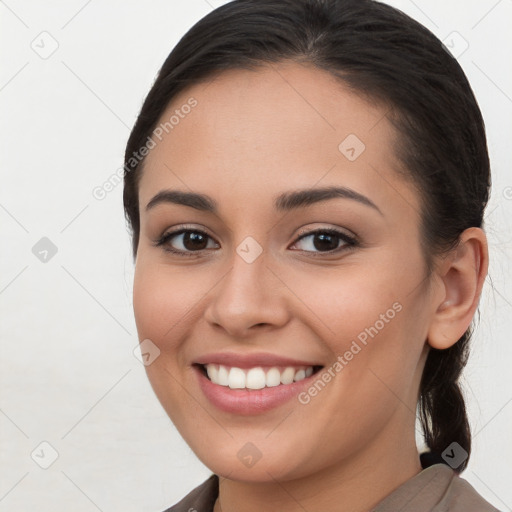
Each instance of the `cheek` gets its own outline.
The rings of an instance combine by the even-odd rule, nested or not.
[[[148,339],[157,346],[160,351],[159,356],[145,368],[148,379],[157,397],[173,422],[179,426],[187,417],[186,411],[192,411],[197,405],[189,395],[183,392],[184,381],[191,369],[183,370],[182,359],[182,349],[191,325],[195,324],[196,307],[205,292],[200,286],[192,286],[202,281],[191,279],[190,273],[181,269],[173,269],[167,266],[139,258],[135,270],[133,292],[133,306],[139,341]]]
[[[369,403],[373,414],[379,412],[386,415],[388,401],[397,401],[395,394],[404,395],[408,393],[423,345],[425,316],[418,304],[420,300],[411,291],[416,286],[421,274],[421,261],[417,266],[411,262],[406,266],[391,265],[392,258],[381,253],[381,258],[370,265],[354,265],[350,268],[340,268],[338,273],[331,269],[327,272],[317,271],[314,276],[297,274],[287,280],[294,283],[294,291],[307,306],[307,313],[302,313],[302,318],[315,332],[329,350],[333,377],[329,386],[332,391],[333,407],[319,412],[328,416],[335,408],[336,403],[342,403],[361,419],[366,416],[359,414]]]
[[[347,349],[346,344],[354,340],[364,342],[375,338],[384,339],[389,350],[408,340],[410,326],[404,319],[412,314],[417,314],[416,302],[420,302],[418,295],[412,292],[417,289],[423,277],[423,268],[420,254],[409,251],[407,261],[400,262],[401,252],[387,246],[369,256],[363,255],[348,266],[326,272],[318,272],[315,276],[298,274],[294,278],[307,298],[307,304],[322,321],[328,331],[327,339],[333,340],[334,348],[342,351]]]
[[[133,303],[135,319],[140,340],[148,338],[158,345],[161,350],[171,350],[176,344],[173,340],[181,339],[185,325],[189,325],[201,300],[205,293],[201,284],[201,280],[196,280],[191,277],[191,273],[183,269],[173,269],[167,266],[156,263],[138,262],[135,271],[133,293]]]
[[[330,345],[332,350],[339,352],[347,349],[347,341],[365,336],[365,329],[372,327],[376,323],[380,331],[396,318],[396,302],[402,304],[405,296],[404,290],[407,286],[403,279],[399,279],[384,265],[379,267],[359,264],[335,268],[321,268],[304,273],[283,270],[282,275],[285,282],[293,283],[292,288],[293,292],[301,301],[301,315],[303,319],[307,318],[315,331],[321,333],[321,339]],[[384,321],[380,318],[384,314]]]

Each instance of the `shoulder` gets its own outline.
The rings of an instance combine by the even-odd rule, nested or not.
[[[373,512],[388,512],[400,509],[404,512],[426,510],[433,512],[500,512],[480,495],[469,482],[455,473],[451,468],[444,464],[435,464],[422,472],[398,488],[374,509]],[[213,512],[213,506],[218,496],[219,480],[217,475],[212,474],[208,479],[188,493],[181,501],[163,512]]]
[[[448,487],[442,503],[446,505],[446,510],[457,512],[501,512],[493,506],[482,497],[467,480],[455,474],[454,475]]]
[[[179,502],[164,511],[165,512],[213,512],[213,507],[218,495],[218,486],[219,482],[218,475],[212,474],[209,478],[190,492]]]
[[[501,512],[488,502],[463,478],[447,465],[442,463],[437,463],[424,469],[418,474],[397,488],[374,508],[371,512],[394,512],[398,510],[405,512]]]

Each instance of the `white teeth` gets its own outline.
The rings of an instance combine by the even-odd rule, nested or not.
[[[249,389],[260,389],[265,387],[266,383],[266,378],[265,373],[262,368],[251,368],[247,374],[246,381],[246,387]]]
[[[216,382],[218,381],[218,374],[219,370],[217,366],[212,364],[206,366],[206,368],[209,379]]]
[[[291,367],[287,367],[281,375],[281,383],[284,384],[291,384],[293,381],[295,374],[295,369]]]
[[[269,387],[273,387],[277,386],[281,384],[281,375],[278,368],[272,368],[267,372],[266,377],[266,386]]]
[[[312,375],[313,371],[313,366],[299,368],[287,367],[280,371],[279,367],[272,367],[265,371],[262,367],[255,367],[247,370],[235,367],[227,367],[223,365],[211,364],[205,365],[207,374],[209,378],[213,383],[234,389],[251,389],[255,390],[267,387],[273,387],[281,385],[287,385],[301,380]]]
[[[294,377],[294,381],[299,381],[304,379],[305,377],[305,370],[301,370],[297,371]]]
[[[216,383],[223,386],[228,386],[229,382],[229,373],[226,367],[222,366],[219,366],[217,377],[217,381]],[[213,379],[212,382],[216,382]],[[211,365],[207,365],[207,367],[209,366]]]
[[[232,367],[229,372],[229,376],[228,385],[231,389],[240,389],[246,387],[246,375],[244,371],[240,368]]]

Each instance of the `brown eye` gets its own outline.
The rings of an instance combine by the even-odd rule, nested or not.
[[[178,231],[165,233],[159,240],[155,242],[155,246],[163,246],[165,250],[171,252],[179,254],[188,255],[194,252],[199,252],[208,249],[218,247],[218,246],[209,235],[199,230],[182,229]]]
[[[303,247],[298,249],[308,252],[321,253],[336,252],[337,250],[341,250],[348,246],[355,246],[357,242],[355,239],[340,231],[328,229],[314,231],[301,236],[294,245],[301,243]]]
[[[202,250],[207,247],[208,237],[198,232],[185,232],[183,234],[182,245],[188,250]]]

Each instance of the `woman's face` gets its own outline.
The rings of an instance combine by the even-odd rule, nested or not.
[[[322,70],[283,62],[254,71],[234,70],[183,91],[166,111],[144,164],[139,193],[141,227],[134,283],[134,307],[138,334],[148,355],[147,373],[154,391],[178,430],[200,459],[215,473],[234,479],[253,481],[300,478],[336,465],[367,468],[376,457],[395,456],[399,445],[408,457],[417,457],[414,435],[417,392],[426,354],[425,341],[435,307],[426,286],[424,258],[420,248],[419,198],[413,187],[396,172],[399,165],[393,150],[395,134],[383,108],[366,103]],[[172,195],[164,191],[209,196],[205,199]],[[315,194],[315,190],[337,187],[338,193]],[[188,230],[165,238],[163,244],[155,245],[164,235],[184,229]],[[208,362],[213,383],[204,373]]]

